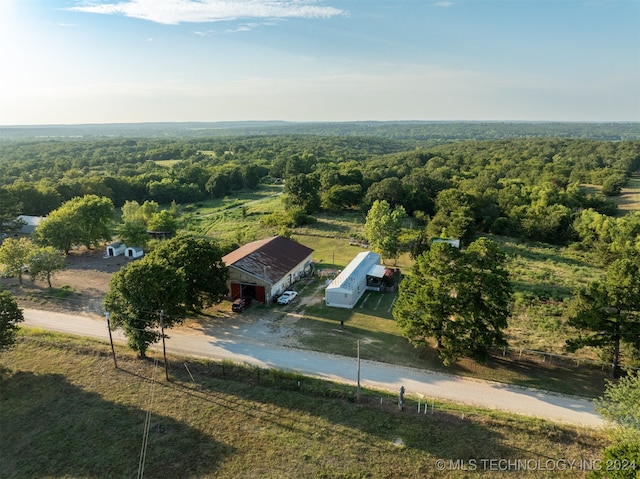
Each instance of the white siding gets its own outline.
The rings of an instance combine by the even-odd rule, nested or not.
[[[366,283],[366,277],[369,270],[374,266],[380,264],[380,255],[372,252],[363,252],[358,254],[340,274],[330,283],[325,292],[325,302],[327,306],[346,308],[350,309],[353,308],[367,288]]]

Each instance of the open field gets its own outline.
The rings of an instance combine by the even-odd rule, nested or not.
[[[587,477],[584,469],[594,462],[606,441],[599,431],[562,426],[539,420],[435,402],[433,411],[418,415],[415,398],[408,398],[404,410],[399,412],[392,396],[364,390],[362,402],[356,402],[354,388],[313,380],[291,374],[171,357],[171,382],[165,381],[161,363],[137,360],[123,347],[117,347],[119,369],[114,368],[107,343],[36,332],[21,337],[18,346],[0,355],[1,398],[0,419],[3,446],[0,450],[0,477],[30,478],[35,477],[134,477],[139,466],[146,431],[144,471],[146,477],[181,478],[299,478],[316,477],[337,478],[476,477],[490,467],[485,459],[520,461],[553,465],[560,461],[575,461],[576,467],[563,470],[518,470],[518,477]],[[491,470],[491,477],[513,477],[514,471]],[[462,471],[473,459],[479,472]]]
[[[590,263],[588,255],[573,250],[545,245],[524,245],[509,238],[494,237],[502,244],[509,256],[509,264],[516,291],[514,299],[514,315],[506,332],[511,350],[505,356],[499,350],[488,365],[480,365],[465,359],[449,367],[442,366],[433,348],[415,349],[404,339],[392,318],[391,309],[395,294],[368,293],[352,311],[326,307],[323,302],[323,286],[328,277],[312,279],[296,285],[301,299],[287,308],[254,305],[240,317],[230,314],[230,304],[226,302],[207,311],[207,315],[189,319],[185,325],[210,328],[213,334],[223,329],[228,334],[240,331],[272,343],[351,356],[355,354],[356,341],[360,341],[363,358],[435,370],[589,397],[600,395],[603,391],[606,369],[580,366],[570,361],[549,361],[550,357],[521,355],[520,348],[564,355],[564,340],[569,332],[565,325],[565,302],[574,288],[600,276],[602,271]],[[23,286],[19,287],[14,280],[0,280],[26,307],[81,311],[102,315],[101,300],[108,287],[110,273],[130,261],[122,258],[104,259],[99,251],[73,252],[69,258],[69,268],[54,279],[53,291],[26,278]],[[363,247],[350,245],[351,232],[361,227],[356,215],[322,218],[293,237],[315,250],[314,258],[319,269],[330,275],[343,268]],[[402,256],[397,264],[403,272],[408,273],[411,262],[409,256]],[[340,237],[329,237],[333,223],[342,226]],[[583,350],[578,356],[598,360],[597,355]],[[230,228],[234,221],[220,222]],[[255,208],[262,206],[262,201],[249,206]],[[345,326],[343,330],[339,324],[342,319]],[[237,207],[232,213],[241,213]]]
[[[622,189],[621,194],[614,198],[619,209],[622,214],[628,213],[634,211],[640,211],[640,174],[636,174],[630,178],[629,183]]]

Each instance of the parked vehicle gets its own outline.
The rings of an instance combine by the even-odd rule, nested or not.
[[[235,300],[234,300],[232,304],[232,311],[235,312],[243,312],[251,303],[251,298],[239,298]]]
[[[288,304],[292,301],[297,297],[297,292],[293,291],[285,291],[277,300],[278,304]]]

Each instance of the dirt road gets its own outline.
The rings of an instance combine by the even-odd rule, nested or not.
[[[445,374],[369,361],[361,361],[361,386],[396,392],[403,385],[407,395],[421,397],[425,400],[440,399],[547,419],[556,422],[573,424],[591,427],[602,427],[605,421],[594,411],[593,403],[588,400],[486,381],[469,379]],[[357,359],[289,348],[278,347],[265,343],[236,336],[223,335],[219,337],[208,335],[196,330],[169,331],[170,338],[166,341],[168,351],[177,354],[217,359],[227,359],[236,362],[295,371],[311,376],[352,384],[356,384],[357,372]],[[30,309],[24,309],[25,326],[105,339],[109,338],[105,319]],[[115,331],[114,340],[124,343],[125,339],[120,331]]]

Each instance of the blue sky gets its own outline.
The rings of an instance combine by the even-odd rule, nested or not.
[[[137,0],[0,0],[0,54],[3,66],[0,78],[0,121],[1,125],[167,121],[289,120],[294,121],[415,120],[633,121],[640,121],[640,0]]]

